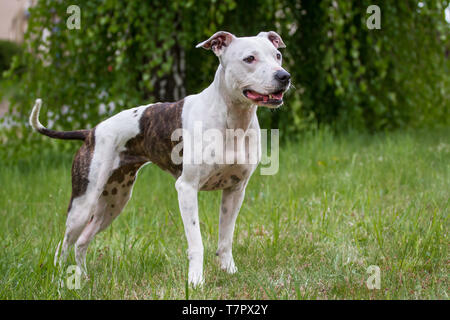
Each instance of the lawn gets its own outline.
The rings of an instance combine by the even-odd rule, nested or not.
[[[134,188],[133,197],[119,218],[90,244],[87,256],[88,277],[81,280],[81,288],[72,290],[58,285],[58,271],[53,265],[53,257],[57,244],[63,237],[67,207],[70,196],[70,171],[72,154],[31,155],[16,166],[0,166],[0,241],[0,299],[300,299],[448,299],[449,287],[448,217],[450,192],[450,130],[400,132],[373,135],[351,134],[335,136],[325,131],[307,134],[299,142],[282,145],[280,153],[280,168],[277,175],[261,176],[258,170],[251,179],[235,230],[234,256],[239,272],[232,276],[220,270],[216,254],[220,192],[201,192],[199,199],[201,228],[205,250],[204,272],[205,282],[203,288],[193,289],[186,286],[188,261],[186,254],[187,247],[172,177],[151,165],[143,169]],[[371,264],[380,267],[381,288],[369,290],[365,282],[371,274],[366,271]],[[74,264],[73,252],[67,264]]]

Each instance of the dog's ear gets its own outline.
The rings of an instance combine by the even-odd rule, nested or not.
[[[270,32],[261,32],[256,36],[261,37],[266,37],[275,47],[276,48],[285,48],[286,46],[281,38],[277,33],[273,31],[268,31]]]
[[[218,32],[217,32],[207,40],[204,41],[200,43],[195,47],[197,48],[202,47],[206,49],[210,49],[218,56],[219,56],[223,53],[225,49],[231,42],[236,37],[234,35],[228,32],[224,31],[220,31]]]

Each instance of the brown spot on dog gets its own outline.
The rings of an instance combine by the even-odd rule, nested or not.
[[[105,189],[102,193],[103,196],[108,196],[108,191],[106,190]]]
[[[223,180],[220,180],[216,182],[213,186],[214,189],[216,189],[221,185],[222,181]]]
[[[111,194],[113,195],[117,194],[117,189],[115,187],[111,190]]]
[[[114,208],[116,206],[113,204],[111,204],[111,208]]]
[[[117,168],[119,169],[114,170],[110,177],[108,181],[108,185],[109,184],[113,182],[116,182],[120,184],[121,183],[124,181],[124,171],[122,167]]]
[[[231,175],[231,177],[230,177],[233,182],[233,183],[237,183],[241,181],[241,179],[235,175]]]

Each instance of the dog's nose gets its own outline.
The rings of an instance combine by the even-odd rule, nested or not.
[[[288,82],[290,80],[291,76],[289,73],[284,70],[279,70],[274,74],[275,79],[284,84]]]

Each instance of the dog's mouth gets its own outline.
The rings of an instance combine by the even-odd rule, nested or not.
[[[283,103],[283,100],[284,90],[282,89],[273,93],[265,95],[249,89],[247,89],[243,91],[243,95],[247,98],[253,101],[255,104],[260,105],[279,105]]]

